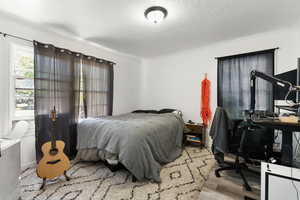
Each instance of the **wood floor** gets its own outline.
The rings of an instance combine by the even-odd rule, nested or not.
[[[239,175],[232,171],[221,172],[223,177],[217,178],[214,173],[214,169],[213,169],[200,194],[199,200],[243,200],[247,197],[249,197],[245,199],[249,199],[260,200],[260,177],[247,173],[246,176],[253,191],[251,192],[246,191],[243,186],[243,183]]]

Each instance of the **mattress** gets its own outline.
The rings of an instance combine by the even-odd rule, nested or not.
[[[158,114],[132,113],[122,115],[96,118],[90,118],[80,121],[78,125],[78,138],[77,142],[78,156],[81,160],[96,160],[97,158],[113,161],[117,160],[123,165],[139,180],[153,180],[160,183],[160,173],[161,165],[171,162],[180,156],[182,151],[182,142],[184,123],[180,115],[172,113]]]

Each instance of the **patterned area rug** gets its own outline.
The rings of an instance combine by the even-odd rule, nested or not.
[[[161,171],[162,183],[142,182],[132,182],[132,176],[127,170],[121,170],[116,172],[112,172],[100,162],[95,163],[85,162],[80,162],[74,163],[68,173],[72,180],[66,182],[63,176],[54,180],[48,180],[45,189],[40,191],[39,188],[42,182],[36,175],[35,168],[31,168],[23,172],[21,176],[22,200],[111,200],[190,200],[199,199],[199,193],[211,170],[214,165],[214,161],[210,152],[206,149],[201,149],[194,147],[186,147],[181,156],[175,161],[164,166]]]

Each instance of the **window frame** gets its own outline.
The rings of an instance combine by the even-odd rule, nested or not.
[[[16,113],[16,108],[15,103],[16,97],[15,99],[16,91],[16,84],[15,67],[16,53],[16,49],[19,48],[23,48],[32,51],[34,57],[34,49],[33,44],[25,41],[13,40],[14,39],[10,40],[9,41],[9,73],[10,77],[9,86],[9,108],[10,112],[9,113],[11,122],[15,121],[26,120],[34,120],[34,110],[33,108],[33,113],[29,115],[17,116]]]
[[[220,65],[221,62],[228,59],[237,59],[245,57],[256,56],[263,54],[272,53],[272,74],[269,75],[274,76],[276,71],[276,48],[273,49],[269,49],[258,51],[251,52],[228,56],[220,57],[217,58],[217,106],[222,107],[223,107],[223,105],[221,99],[221,93],[220,83],[220,76],[219,71],[221,66]],[[271,103],[272,112],[274,112],[274,107],[275,103],[274,98],[274,87],[273,85],[272,94],[272,105]],[[250,78],[250,73],[249,76]],[[268,83],[267,81],[266,83]],[[250,105],[250,102],[249,103]]]

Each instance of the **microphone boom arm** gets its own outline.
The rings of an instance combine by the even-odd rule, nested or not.
[[[291,90],[298,91],[300,90],[300,88],[299,86],[295,86],[291,83],[287,81],[279,79],[261,72],[254,70],[252,70],[250,76],[250,114],[253,114],[255,110],[255,102],[256,104],[255,97],[256,83],[256,79],[257,77],[267,81],[273,84],[273,85],[277,85],[281,87],[289,89],[291,92]]]

